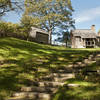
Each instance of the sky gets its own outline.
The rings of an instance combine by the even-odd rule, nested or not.
[[[70,0],[72,1],[72,5],[74,9],[75,10],[73,14],[73,18],[75,19],[75,25],[76,29],[90,29],[91,25],[96,25],[96,32],[97,30],[97,33],[100,28],[100,0]],[[13,12],[9,12],[11,13],[7,13],[5,17],[3,19],[8,22],[19,23],[20,21],[20,17],[21,19],[22,14],[20,14]]]
[[[73,18],[75,19],[75,25],[77,29],[88,29],[92,26],[90,25],[95,25],[96,27],[96,29],[97,33],[100,28],[100,0],[72,0],[72,5],[74,9],[75,10],[73,14]]]

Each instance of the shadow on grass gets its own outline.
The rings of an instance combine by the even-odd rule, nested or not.
[[[93,83],[89,82],[85,82],[84,80],[71,79],[69,80],[68,80],[66,85],[62,87],[60,87],[58,91],[54,94],[54,96],[52,100],[100,100],[100,84],[97,84],[97,85]],[[80,86],[77,87],[72,86],[74,87],[68,87],[67,84],[77,84]]]

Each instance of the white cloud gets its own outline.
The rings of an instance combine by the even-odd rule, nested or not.
[[[95,7],[97,8],[92,8],[79,13],[80,14],[77,14],[75,18],[76,22],[76,23],[80,23],[88,21],[94,20],[99,17],[100,17],[100,7]]]

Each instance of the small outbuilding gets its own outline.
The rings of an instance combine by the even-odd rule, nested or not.
[[[29,35],[32,41],[39,42],[37,43],[49,44],[49,33],[44,30],[38,28],[32,27]]]

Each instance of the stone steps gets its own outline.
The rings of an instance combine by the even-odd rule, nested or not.
[[[97,54],[96,57],[100,57],[100,54]]]
[[[50,98],[52,95],[52,94],[56,92],[58,87],[61,86],[65,85],[64,84],[64,82],[61,81],[68,79],[68,78],[72,78],[73,76],[73,74],[65,74],[61,73],[63,74],[58,73],[60,74],[54,73],[51,74],[55,76],[55,78],[54,76],[55,81],[45,81],[45,79],[42,81],[33,82],[33,86],[27,87],[22,87],[20,92],[15,93],[11,96],[14,97],[8,100],[23,100],[25,99],[20,99],[21,98],[26,98],[34,100],[50,100]],[[15,98],[17,98],[20,97],[19,99],[14,99]],[[48,78],[52,77],[50,76],[48,77],[46,78]],[[58,82],[60,79],[61,82]]]
[[[95,60],[100,60],[100,54],[98,54],[97,56],[96,54]]]
[[[11,99],[7,99],[10,100],[23,100],[27,98],[27,99],[38,100],[50,100],[50,99],[52,95],[53,94],[48,93],[44,93],[32,92],[17,92],[19,93],[15,93],[13,94]]]
[[[77,84],[67,84],[68,87],[79,87],[81,85]]]
[[[63,86],[64,84],[64,82],[58,82],[46,81],[42,81],[40,82],[36,82],[38,83],[33,85],[35,86],[36,84],[36,86],[43,87],[54,87]]]
[[[43,93],[43,92],[47,93],[51,93],[56,90],[56,88],[46,87],[38,87],[32,86],[34,87],[31,86],[29,87],[23,87],[21,88],[21,92],[36,92]]]
[[[50,78],[55,77],[65,77],[71,75],[73,73],[53,73],[44,77],[50,77],[48,78],[52,77]]]
[[[40,80],[50,81],[61,82],[59,81],[64,81],[70,78],[73,78],[74,76],[74,74],[70,73],[72,74],[66,74],[68,73],[65,74],[61,73],[63,74],[57,73],[52,73],[54,74],[41,78]]]
[[[61,69],[59,70],[53,70],[52,73],[61,73],[59,74],[66,73],[72,73],[74,71],[71,69],[69,70],[65,69]]]
[[[67,67],[67,64],[65,68],[61,68],[56,70],[56,69],[51,71],[51,74],[40,78],[39,81],[32,82],[32,84],[28,87],[22,87],[20,91],[21,92],[17,92],[12,95],[11,99],[7,99],[10,100],[51,100],[52,95],[56,92],[59,86],[63,86],[64,85],[64,81],[66,81],[68,79],[73,78],[75,77],[73,73],[74,72],[78,70],[78,71],[85,67],[89,64],[91,63],[95,63],[96,61],[96,59],[100,58],[100,53],[99,55],[95,55],[95,57],[92,55],[91,55],[87,58],[86,58],[81,62],[77,62],[76,64],[72,64],[68,66]],[[76,84],[67,84],[68,87],[77,87],[80,85]]]

